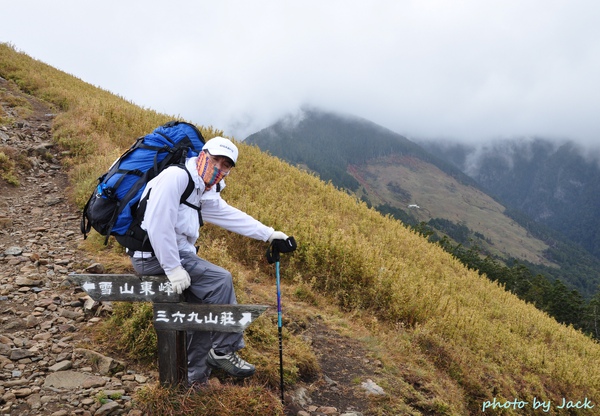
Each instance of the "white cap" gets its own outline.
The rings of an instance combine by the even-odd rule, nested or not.
[[[214,137],[205,144],[202,149],[208,151],[211,155],[216,156],[224,156],[230,158],[234,165],[235,165],[237,161],[238,154],[238,150],[236,146],[228,139],[221,137]]]

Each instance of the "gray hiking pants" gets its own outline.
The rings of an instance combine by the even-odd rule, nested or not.
[[[191,279],[191,286],[184,293],[186,301],[192,303],[227,304],[237,304],[232,278],[230,272],[205,260],[200,258],[194,253],[180,251],[180,255],[182,266],[189,274]],[[220,353],[227,353],[234,352],[244,347],[243,333],[232,333],[205,331],[187,332],[188,380],[190,384],[196,382],[203,382],[207,381],[211,371],[207,364],[207,355],[211,348]],[[138,274],[149,275],[165,274],[157,258],[153,256],[144,258],[131,258],[134,269]]]

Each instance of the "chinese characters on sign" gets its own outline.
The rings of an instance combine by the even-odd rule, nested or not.
[[[83,283],[82,288],[87,292],[99,290],[101,295],[108,296],[121,294],[122,295],[130,294],[132,295],[136,294],[149,297],[156,294],[156,292],[153,288],[154,284],[158,286],[157,291],[169,295],[175,293],[170,282],[159,282],[161,283],[146,281],[140,281],[139,285],[131,284],[128,282],[121,284],[113,284],[116,282],[108,281],[101,281],[97,283],[87,281]],[[116,289],[112,288],[116,285]]]
[[[174,292],[171,284],[165,275],[154,276],[120,275],[107,274],[99,275],[84,275],[70,274],[70,280],[80,285],[85,292],[94,300],[101,301],[153,302],[154,326],[155,330],[242,332],[252,322],[266,310],[267,306],[261,305],[238,305],[190,304],[183,302],[184,297]]]
[[[79,284],[85,292],[89,294],[92,299],[99,301],[170,302],[177,302],[183,299],[181,295],[177,294],[173,289],[172,285],[164,275],[155,276],[117,275],[108,274],[100,275],[80,275],[72,274],[68,278],[75,283]]]
[[[171,322],[191,322],[199,324],[231,325],[237,325],[235,324],[246,325],[252,321],[252,314],[249,312],[242,313],[242,319],[238,320],[233,319],[233,312],[229,311],[224,311],[219,314],[214,314],[211,312],[201,318],[198,312],[182,313],[179,311],[170,314],[165,310],[156,310],[156,321],[168,323]]]
[[[268,307],[261,305],[243,305],[237,304],[231,305],[199,304],[175,303],[154,303],[154,325],[156,329],[161,329],[166,328],[197,331],[241,332]]]

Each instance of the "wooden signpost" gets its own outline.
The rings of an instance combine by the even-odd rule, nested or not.
[[[127,274],[69,274],[68,279],[79,286],[95,301],[153,302],[153,324],[157,334],[160,384],[167,385],[187,384],[186,331],[242,332],[267,309],[265,305],[222,305],[185,303],[183,296],[175,293],[166,275],[142,276]]]

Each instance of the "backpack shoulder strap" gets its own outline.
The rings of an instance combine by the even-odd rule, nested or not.
[[[201,203],[198,207],[186,201],[195,189],[195,184],[191,175],[189,171],[185,167],[184,165],[175,165],[182,168],[188,175],[188,184],[180,199],[180,204],[183,204],[197,211],[198,213],[199,224],[201,227],[204,225],[201,213]]]

